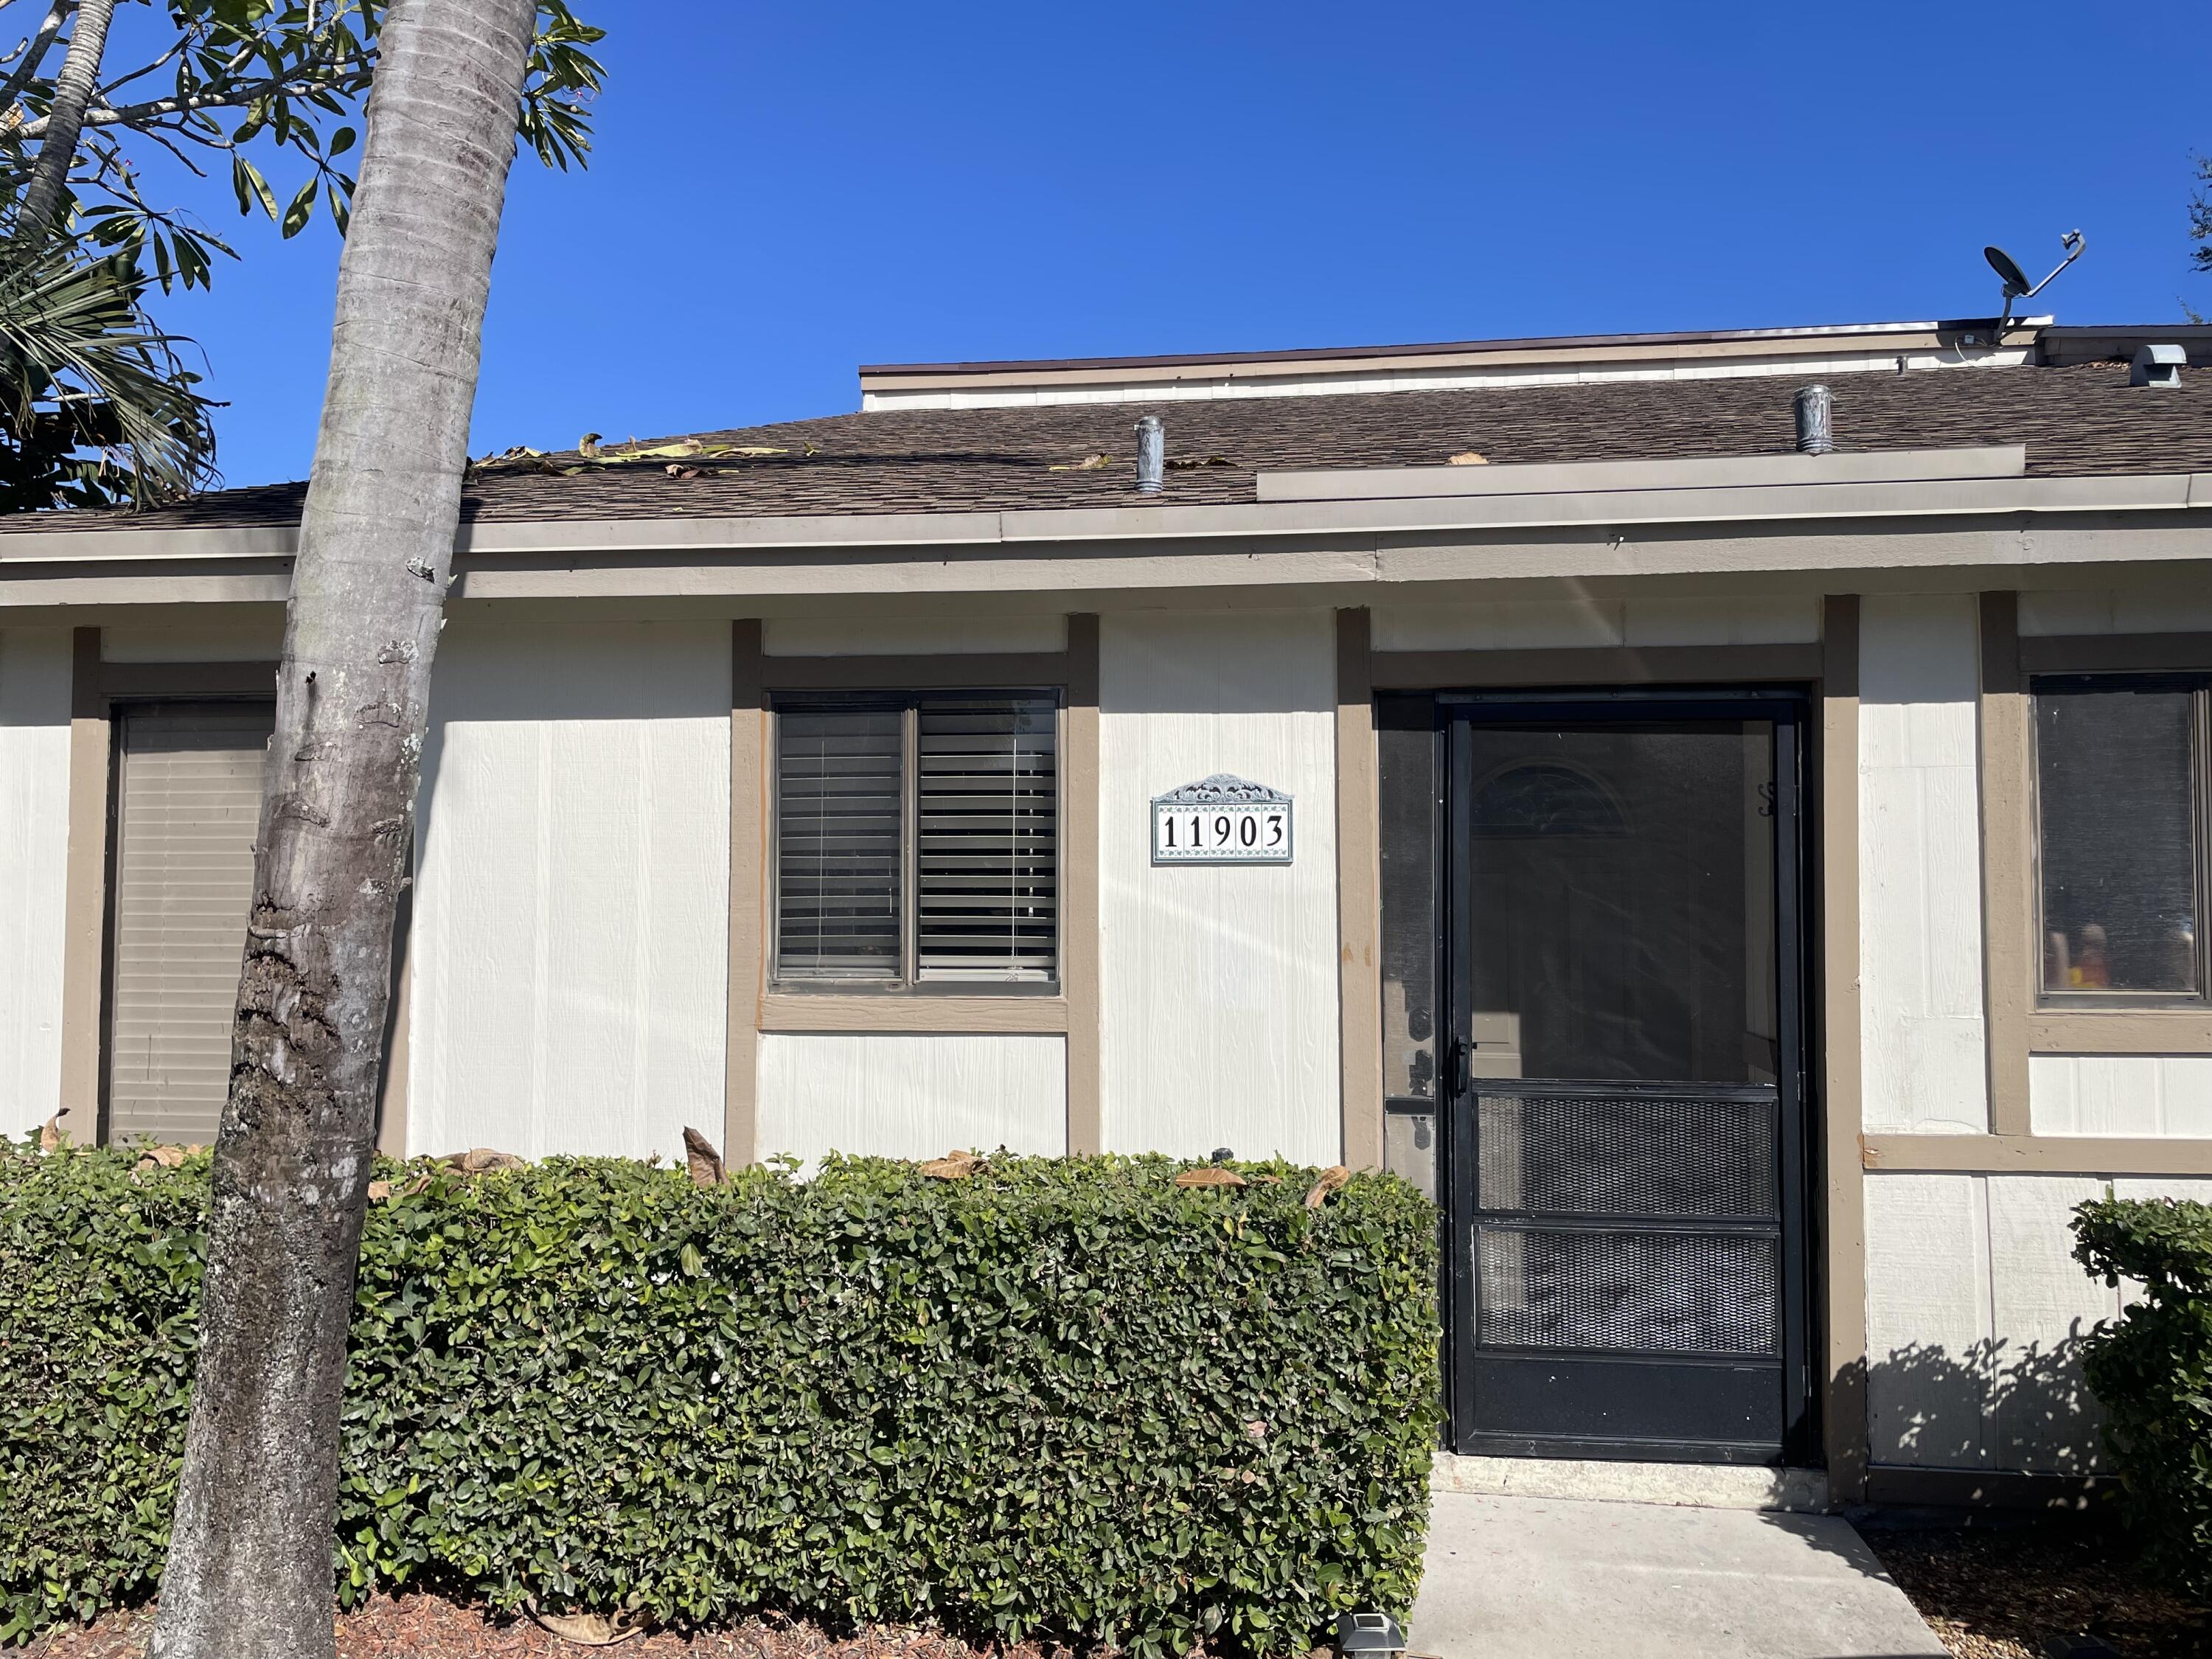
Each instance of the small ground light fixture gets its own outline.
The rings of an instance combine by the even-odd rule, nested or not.
[[[1336,1629],[1336,1651],[1346,1659],[1396,1659],[1405,1652],[1407,1640],[1400,1626],[1392,1617],[1379,1612],[1345,1612],[1339,1615]]]
[[[1984,248],[1984,258],[2002,280],[2003,308],[2000,322],[2000,334],[2011,318],[2014,301],[2033,299],[2063,270],[2073,263],[2087,247],[2081,231],[2074,229],[2062,234],[2063,261],[2040,281],[2031,285],[2021,266],[2002,249],[1991,245]]]

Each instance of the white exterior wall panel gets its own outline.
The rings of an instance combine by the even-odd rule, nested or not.
[[[763,1157],[789,1153],[811,1164],[830,1152],[923,1160],[962,1149],[1057,1156],[1066,1152],[1066,1040],[1058,1035],[764,1033],[760,1039],[757,1073],[757,1144]]]
[[[0,631],[0,1135],[17,1136],[52,1118],[58,1106],[61,1071],[71,680],[71,634],[67,629]]]
[[[729,627],[721,623],[452,626],[441,648],[423,775],[411,945],[409,1150],[435,1153],[483,1145],[533,1158],[556,1152],[680,1157],[686,1124],[719,1138],[725,1088],[731,669]]]
[[[2098,1322],[2118,1316],[2129,1296],[2094,1279],[2072,1258],[2071,1209],[2112,1189],[2121,1198],[2212,1198],[2212,1180],[2071,1176],[1872,1173],[1866,1176],[1868,1394],[1873,1462],[1881,1464],[2063,1473],[2095,1472],[2102,1468],[2098,1406],[2080,1377],[2079,1343]]]
[[[1338,1000],[1333,616],[1327,611],[1147,613],[1104,617],[1101,633],[1101,981],[1103,1137],[1107,1150],[1204,1157],[1223,1146],[1248,1158],[1279,1154],[1315,1164],[1335,1163],[1340,1148]],[[1286,790],[1295,799],[1295,862],[1277,866],[1151,866],[1151,798],[1218,772]]]
[[[1972,596],[1867,598],[1862,608],[1859,765],[1859,844],[1863,1103],[1864,1128],[1878,1132],[1982,1133],[1988,1128],[1978,753],[1978,656],[1975,601]]]
[[[2100,1054],[2077,1055],[2036,1054],[2028,1060],[2032,1132],[2040,1135],[2130,1137],[2212,1137],[2212,1055]]]

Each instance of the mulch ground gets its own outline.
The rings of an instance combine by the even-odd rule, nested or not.
[[[2125,1659],[2201,1659],[2212,1654],[2212,1628],[2207,1609],[2163,1588],[2139,1566],[2130,1539],[2110,1524],[2056,1522],[2004,1528],[1929,1530],[1862,1529],[1869,1546],[1956,1659],[2043,1659],[2047,1638],[2085,1633],[2100,1638]]]
[[[1065,1659],[1062,1654],[1033,1645],[985,1651],[930,1631],[870,1626],[848,1636],[833,1636],[811,1625],[750,1621],[732,1628],[685,1637],[665,1632],[636,1636],[605,1647],[569,1642],[524,1619],[501,1620],[430,1595],[411,1595],[396,1598],[379,1596],[358,1610],[335,1619],[338,1659],[585,1659],[600,1652],[617,1659]],[[155,1617],[151,1607],[108,1617],[91,1626],[52,1630],[23,1650],[23,1659],[143,1659]]]

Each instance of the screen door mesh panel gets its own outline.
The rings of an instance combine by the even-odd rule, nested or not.
[[[1480,1208],[1490,1212],[1650,1218],[1778,1217],[1777,1102],[1771,1092],[1748,1097],[1698,1097],[1683,1093],[1619,1091],[1484,1093],[1479,1098]]]
[[[1605,1229],[1552,1230],[1479,1226],[1474,1240],[1480,1287],[1479,1342],[1485,1348],[1531,1348],[1767,1358],[1778,1355],[1778,1241],[1771,1237],[1711,1232],[1644,1233]]]
[[[159,705],[125,712],[120,722],[108,1056],[108,1133],[112,1141],[212,1142],[228,1092],[235,1004],[243,957],[266,747],[273,727],[273,704]]]

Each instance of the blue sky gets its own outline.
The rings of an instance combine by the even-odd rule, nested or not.
[[[2194,4],[1850,5],[1180,3],[761,6],[721,0],[578,0],[578,12],[611,28],[593,166],[565,176],[518,161],[495,275],[473,448],[567,446],[585,430],[639,436],[849,410],[860,362],[1146,353],[1990,314],[1998,294],[1979,249],[1996,240],[2039,278],[2077,225],[2090,249],[2037,303],[2070,322],[2179,320],[2183,299],[2212,313],[2212,279],[2188,268],[2191,155],[2212,149],[2212,118],[2196,83],[2212,49],[2212,7]],[[164,322],[198,338],[209,357],[227,479],[240,484],[305,475],[321,395],[337,241],[325,222],[287,246],[265,222],[239,225],[227,181],[187,198],[247,257],[220,270],[216,293],[164,301]]]

